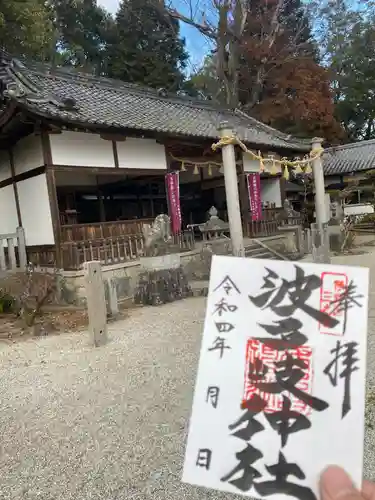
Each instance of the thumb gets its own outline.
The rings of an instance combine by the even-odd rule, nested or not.
[[[329,466],[322,474],[320,480],[320,494],[321,500],[362,500],[363,498],[359,491],[355,488],[351,479],[347,473],[341,468],[337,466]]]

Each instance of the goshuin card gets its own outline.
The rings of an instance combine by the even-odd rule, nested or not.
[[[319,475],[327,465],[336,464],[347,470],[359,487],[362,480],[367,326],[369,270],[365,268],[217,256],[212,261],[210,285],[201,351],[182,480],[197,485],[258,498],[316,500]]]

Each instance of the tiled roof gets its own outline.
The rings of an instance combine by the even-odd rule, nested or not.
[[[360,171],[375,169],[375,140],[369,140],[326,149],[322,158],[324,171],[324,175],[337,175]]]
[[[294,138],[267,126],[239,111],[232,111],[219,108],[208,101],[196,100],[190,98],[169,95],[163,96],[160,92],[115,80],[95,77],[62,69],[53,69],[44,65],[24,65],[18,61],[4,57],[0,61],[0,80],[7,79],[8,91],[6,95],[37,115],[59,120],[66,123],[94,127],[111,127],[119,129],[131,129],[210,139],[218,138],[217,128],[220,122],[227,121],[235,130],[239,138],[248,144],[301,151],[309,151],[311,142]]]

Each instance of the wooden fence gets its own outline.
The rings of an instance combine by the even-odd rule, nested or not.
[[[144,239],[142,233],[133,235],[84,241],[66,242],[61,245],[62,254],[63,268],[67,270],[74,270],[79,269],[83,266],[84,262],[98,260],[104,265],[109,265],[124,262],[130,262],[138,259],[144,255]],[[195,243],[192,231],[186,231],[172,237],[171,247],[178,251],[184,252],[193,250]]]
[[[70,242],[77,241],[79,242],[91,240],[91,241],[109,238],[114,238],[132,235],[137,235],[142,234],[142,229],[144,224],[152,224],[155,219],[141,219],[121,221],[103,222],[88,224],[81,224],[61,225],[61,242]]]
[[[0,235],[0,271],[9,271],[26,270],[27,262],[26,246],[24,228],[18,227],[15,233],[5,234]]]
[[[303,225],[303,219],[299,217],[288,218],[290,219],[280,220],[271,220],[249,221],[245,224],[244,231],[245,235],[250,238],[266,237],[275,235],[280,234],[283,228],[292,225]]]

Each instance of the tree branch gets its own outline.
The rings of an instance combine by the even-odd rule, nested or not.
[[[179,12],[175,9],[163,6],[163,7],[169,16],[185,23],[196,28],[201,33],[206,36],[213,40],[217,40],[218,36],[217,32],[211,27],[207,24],[202,24],[195,21],[191,18],[186,16]]]

